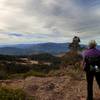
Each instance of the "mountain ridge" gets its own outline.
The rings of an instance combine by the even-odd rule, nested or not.
[[[69,43],[56,43],[48,42],[50,43],[46,43],[34,44],[23,44],[9,45],[4,46],[0,47],[0,54],[7,55],[28,55],[40,53],[49,53],[54,55],[57,54],[64,53],[68,51],[69,51]],[[86,45],[81,45],[81,47],[86,47]],[[100,48],[100,45],[98,45],[97,48]]]

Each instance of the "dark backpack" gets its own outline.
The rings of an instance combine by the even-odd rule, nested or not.
[[[92,71],[96,70],[95,67],[96,66],[98,66],[98,69],[100,69],[100,56],[95,56],[97,57],[85,57],[86,69],[84,70],[88,71]]]

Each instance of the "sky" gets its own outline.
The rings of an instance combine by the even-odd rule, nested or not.
[[[0,44],[10,44],[29,43],[35,43],[54,42],[71,42],[74,35],[75,36],[76,35],[80,37],[81,39],[81,43],[85,44],[89,42],[89,40],[93,40],[95,39],[100,45],[100,0],[0,0]]]

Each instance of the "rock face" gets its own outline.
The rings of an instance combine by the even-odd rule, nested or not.
[[[78,36],[74,36],[73,41],[72,39],[72,43],[69,44],[69,48],[74,51],[75,49],[75,51],[79,50],[80,46],[79,44],[80,42],[80,38]]]

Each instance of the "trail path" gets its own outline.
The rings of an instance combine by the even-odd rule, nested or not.
[[[45,78],[35,77],[29,77],[24,80],[12,80],[0,81],[0,83],[2,86],[6,86],[14,89],[18,88],[22,88],[26,93],[32,96],[36,96],[36,100],[86,100],[86,80],[78,80],[74,79],[69,76],[62,76],[60,77],[49,77]],[[95,81],[94,82],[94,100],[100,100],[100,91]]]

